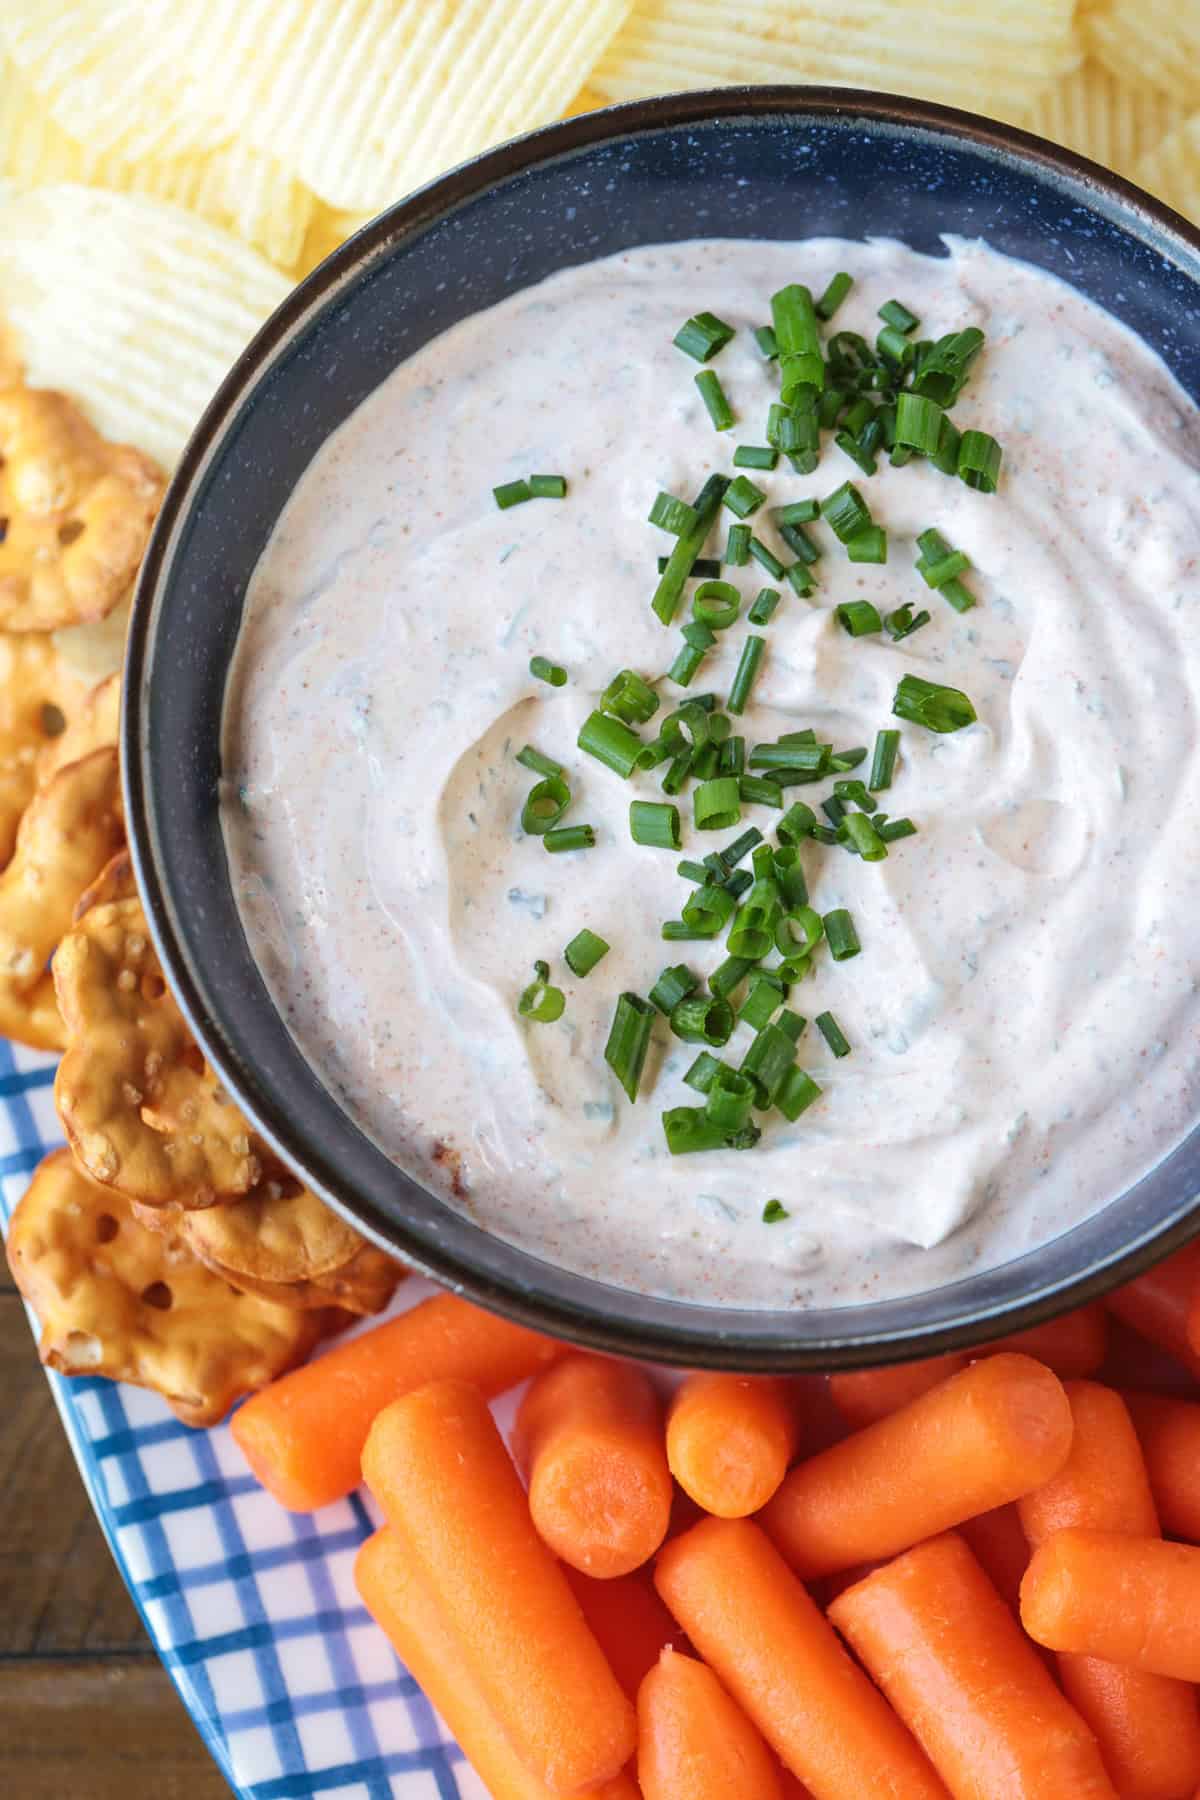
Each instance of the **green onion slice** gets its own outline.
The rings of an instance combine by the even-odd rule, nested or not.
[[[728,481],[724,475],[713,475],[708,478],[693,504],[699,521],[696,529],[680,537],[668,558],[652,599],[652,610],[664,625],[671,624],[681,596],[684,583],[690,574],[719,510]]]
[[[670,1027],[674,1035],[686,1042],[703,1043],[715,1048],[725,1044],[733,1031],[734,1020],[732,1008],[725,998],[711,996],[695,996],[685,998],[678,1002],[670,1015]]]
[[[555,687],[563,687],[568,679],[567,669],[540,655],[536,655],[530,658],[529,671],[533,677]]]
[[[860,953],[861,945],[852,917],[847,909],[841,908],[832,910],[824,916],[823,922],[826,940],[832,957],[836,961],[848,960]]]
[[[748,1124],[755,1095],[755,1086],[751,1079],[739,1071],[721,1065],[715,1072],[707,1092],[705,1110],[708,1119],[727,1133],[738,1133]]]
[[[705,362],[720,351],[735,336],[735,329],[713,313],[704,311],[688,319],[675,335],[673,344],[697,361]]]
[[[559,474],[533,474],[528,478],[532,497],[539,498],[565,498],[568,490],[567,478]]]
[[[561,1017],[565,1006],[565,999],[561,990],[549,984],[549,965],[540,959],[534,965],[536,979],[523,990],[518,1002],[519,1016],[538,1022],[554,1022]]]
[[[762,1110],[771,1106],[795,1058],[795,1045],[789,1033],[772,1024],[768,1024],[759,1031],[741,1063],[740,1072],[751,1080],[755,1089],[756,1103]]]
[[[742,524],[735,524],[730,527],[727,537],[724,558],[725,562],[732,566],[743,566],[749,561],[752,532],[749,526]]]
[[[726,829],[738,823],[741,817],[739,779],[735,776],[720,776],[714,779],[702,781],[696,789],[693,798],[696,829],[707,830]]]
[[[739,716],[744,712],[752,691],[765,650],[766,640],[750,633],[745,640],[731,687],[728,703],[728,712]]]
[[[694,507],[672,495],[660,489],[647,516],[649,522],[677,537],[696,530],[700,521]]]
[[[849,293],[853,285],[853,277],[845,272],[838,272],[830,280],[824,291],[815,304],[815,312],[822,321],[829,321],[833,316]]]
[[[649,994],[649,1000],[658,1010],[668,1017],[680,1001],[695,991],[699,984],[697,978],[685,964],[677,964],[664,967]]]
[[[516,762],[544,776],[560,776],[564,773],[562,765],[545,756],[530,745],[526,745],[516,756]]]
[[[695,376],[695,384],[715,429],[719,431],[729,429],[735,422],[735,417],[719,378],[713,370],[705,369]]]
[[[795,845],[811,835],[817,823],[816,816],[812,808],[801,802],[795,802],[787,810],[776,826],[776,834],[783,843]]]
[[[759,591],[751,605],[747,616],[750,623],[761,625],[769,623],[777,608],[781,598],[779,590],[764,586]]]
[[[605,1051],[605,1058],[631,1102],[635,1103],[650,1041],[655,1009],[637,994],[625,991],[619,997]]]
[[[765,325],[755,328],[753,334],[757,345],[764,359],[769,361],[778,358],[778,344],[773,327]]]
[[[609,952],[610,946],[602,937],[585,927],[565,946],[564,959],[571,972],[581,978],[586,977]]]
[[[504,510],[525,502],[533,498],[532,489],[527,481],[520,479],[494,487],[492,491],[498,508]]]
[[[833,1014],[827,1011],[817,1015],[815,1022],[833,1055],[839,1059],[851,1053],[851,1046]]]
[[[532,788],[523,806],[521,817],[521,829],[530,835],[543,836],[557,825],[571,804],[571,790],[560,774],[544,777]]]
[[[838,621],[849,635],[856,637],[877,633],[882,630],[882,622],[879,612],[873,604],[864,600],[842,603],[835,609]]]
[[[897,687],[892,710],[895,715],[940,734],[948,734],[962,729],[976,721],[978,715],[968,696],[955,688],[934,683],[912,675],[905,675]]]
[[[700,1092],[707,1094],[718,1071],[726,1066],[707,1051],[701,1051],[683,1077],[684,1082]]]
[[[745,476],[738,476],[731,483],[724,496],[723,505],[740,519],[744,519],[754,513],[763,504],[766,494]]]
[[[547,831],[542,838],[544,849],[553,854],[564,853],[594,847],[596,839],[594,829],[589,823],[555,828]]]
[[[740,610],[741,596],[738,589],[731,584],[723,581],[708,581],[698,585],[693,598],[693,611],[695,618],[714,631],[724,630],[734,623]]]
[[[595,711],[585,720],[577,739],[578,747],[627,779],[632,773],[645,746],[640,738],[622,720],[600,711]]]
[[[822,515],[841,542],[845,543],[872,524],[870,511],[856,487],[847,480],[821,503]]]
[[[793,1122],[821,1096],[822,1090],[807,1072],[794,1066],[788,1072],[776,1095],[775,1104],[789,1121]]]
[[[776,446],[738,445],[733,457],[734,466],[768,471],[776,469],[780,452]]]
[[[629,816],[630,833],[634,842],[643,846],[676,850],[681,846],[679,809],[671,804],[635,800],[630,803]]]
[[[901,734],[897,729],[880,729],[876,736],[868,787],[875,792],[886,790],[891,786],[898,754]]]
[[[996,491],[1002,458],[1002,449],[996,439],[988,433],[969,429],[962,434],[958,456],[958,476],[971,488],[990,495]]]

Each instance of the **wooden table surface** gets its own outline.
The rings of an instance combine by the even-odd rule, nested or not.
[[[12,1800],[120,1800],[152,1793],[155,1800],[229,1800],[229,1793],[151,1646],[90,1509],[36,1353],[25,1314],[0,1253],[0,1562],[0,1795]]]

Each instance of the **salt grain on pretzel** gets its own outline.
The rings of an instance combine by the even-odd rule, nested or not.
[[[132,898],[92,907],[64,938],[54,959],[54,980],[67,1035],[67,1048],[56,1079],[55,1096],[60,1118],[81,1166],[97,1180],[145,1204],[203,1207],[249,1193],[262,1178],[262,1164],[246,1125],[209,1070],[163,980],[139,900]]]
[[[203,1427],[220,1421],[239,1397],[257,1390],[304,1359],[338,1315],[290,1309],[238,1292],[202,1265],[179,1238],[145,1230],[123,1197],[91,1181],[75,1164],[68,1150],[59,1150],[43,1160],[12,1218],[7,1249],[14,1280],[40,1319],[42,1361],[68,1375],[103,1375],[157,1391],[186,1424]]]
[[[0,629],[43,632],[105,617],[123,599],[139,566],[165,485],[156,465],[136,449],[104,440],[67,395],[17,386],[0,391]]]
[[[0,1032],[41,1049],[62,1049],[67,1042],[46,965],[63,935],[70,929],[76,898],[99,874],[124,842],[116,750],[101,750],[58,771],[44,790],[35,795],[21,821],[13,857],[0,877]]]

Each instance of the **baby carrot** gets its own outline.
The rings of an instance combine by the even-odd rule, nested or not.
[[[1084,1378],[1094,1375],[1104,1362],[1108,1346],[1108,1319],[1102,1304],[1093,1303],[977,1348],[976,1355],[1007,1351],[1027,1354],[1046,1364],[1063,1380]]]
[[[991,1582],[1016,1616],[1019,1612],[1019,1588],[1030,1556],[1029,1545],[1022,1527],[1017,1504],[1009,1503],[964,1520],[957,1528]]]
[[[1081,1529],[1059,1530],[1035,1551],[1021,1589],[1022,1621],[1030,1635],[1053,1650],[1101,1658],[1192,1683],[1200,1680],[1200,1549],[1151,1538]]]
[[[557,1564],[533,1527],[523,1489],[486,1404],[476,1389],[456,1380],[423,1386],[387,1407],[374,1421],[364,1452],[363,1467],[368,1486],[414,1559],[414,1565],[435,1594],[467,1668],[524,1763],[549,1786],[569,1791],[593,1786],[616,1777],[634,1751],[637,1734],[633,1707],[620,1689]]]
[[[918,1361],[897,1363],[883,1367],[835,1373],[829,1379],[830,1395],[841,1417],[856,1430],[872,1424],[905,1406],[945,1380],[967,1367],[970,1359],[965,1353],[951,1353]]]
[[[1176,1800],[1200,1781],[1200,1718],[1193,1689],[1187,1683],[1091,1657],[1063,1654],[1058,1660],[1063,1689],[1097,1737],[1108,1773],[1125,1800]],[[1017,1503],[1029,1543],[1035,1548],[1060,1530],[1080,1527],[1148,1537],[1158,1536],[1158,1518],[1141,1449],[1128,1411],[1118,1394],[1096,1383],[1082,1381],[1065,1384],[1075,1426],[1070,1454],[1061,1471],[1045,1486]]]
[[[638,1697],[638,1778],[645,1800],[764,1800],[780,1800],[781,1789],[774,1759],[755,1727],[703,1663],[668,1649],[642,1682]]]
[[[666,1449],[671,1472],[682,1488],[708,1513],[723,1517],[742,1517],[760,1509],[777,1489],[796,1450],[799,1436],[799,1410],[795,1390],[785,1381],[768,1378],[699,1373],[688,1376],[675,1393],[668,1411]]]
[[[834,1600],[829,1616],[925,1750],[956,1800],[1091,1800],[1117,1800],[1094,1737],[1064,1697],[961,1537],[948,1532],[907,1552]]]
[[[488,1398],[500,1394],[563,1354],[566,1347],[448,1295],[438,1295],[284,1376],[254,1396],[233,1416],[232,1433],[255,1476],[283,1506],[299,1511],[314,1510],[350,1493],[361,1482],[361,1454],[373,1419],[388,1403],[427,1381],[452,1378],[472,1381]]]
[[[1057,1376],[1024,1355],[1002,1354],[975,1363],[901,1409],[794,1468],[762,1515],[763,1523],[791,1565],[805,1579],[891,1555],[979,1513],[1013,1500],[1048,1480],[1064,1463],[1073,1433],[1070,1408]]]
[[[685,1641],[682,1632],[661,1601],[646,1570],[599,1581],[564,1564],[565,1577],[621,1688],[635,1702],[642,1680],[657,1663],[664,1648],[681,1648]]]
[[[517,1414],[513,1437],[514,1456],[528,1483],[530,1512],[540,1536],[564,1562],[600,1579],[626,1574],[648,1561],[667,1534],[673,1490],[664,1447],[660,1404],[647,1374],[631,1364],[576,1353],[541,1374],[528,1388]]]
[[[1200,1380],[1200,1357],[1189,1338],[1189,1315],[1200,1284],[1200,1242],[1188,1246],[1105,1297],[1108,1310],[1136,1332],[1163,1350]]]
[[[1200,1404],[1181,1399],[1140,1392],[1125,1392],[1123,1396],[1138,1434],[1152,1490],[1163,1529],[1173,1535],[1200,1544]]]
[[[355,1580],[364,1604],[386,1634],[400,1658],[439,1713],[493,1800],[555,1800],[554,1791],[529,1771],[518,1756],[467,1667],[459,1645],[434,1594],[417,1570],[414,1556],[394,1529],[387,1527],[363,1543],[355,1562]],[[590,1790],[589,1800],[638,1800],[636,1785],[627,1773]]]
[[[707,1519],[667,1545],[658,1557],[655,1577],[660,1593],[714,1673],[793,1774],[806,1783],[816,1800],[853,1800],[886,1795],[889,1800],[947,1800],[945,1787],[885,1701],[844,1651],[826,1620],[759,1527],[752,1521]]]

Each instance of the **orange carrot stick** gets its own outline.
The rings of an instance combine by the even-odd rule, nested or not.
[[[837,1598],[829,1615],[930,1758],[956,1800],[1117,1800],[1094,1737],[1063,1696],[960,1536],[950,1532],[919,1545]]]
[[[1015,1615],[1019,1615],[1019,1589],[1030,1555],[1029,1545],[1022,1527],[1017,1505],[1011,1502],[963,1521],[958,1529],[991,1582]]]
[[[664,1449],[660,1404],[648,1376],[634,1365],[588,1355],[572,1355],[540,1375],[530,1386],[517,1413],[513,1437],[514,1455],[528,1483],[530,1511],[537,1530],[558,1558],[600,1579],[626,1574],[648,1561],[666,1536],[674,1491]]]
[[[1195,1297],[1200,1288],[1200,1243],[1188,1246],[1133,1280],[1107,1295],[1105,1303],[1110,1312],[1140,1335],[1156,1345],[1200,1379],[1200,1359],[1189,1338],[1189,1315]]]
[[[396,1531],[389,1527],[373,1535],[358,1551],[354,1578],[365,1605],[387,1636],[403,1662],[445,1722],[493,1800],[555,1800],[554,1791],[531,1773],[519,1758],[468,1669],[460,1647],[431,1588],[417,1570],[415,1558]],[[589,1800],[638,1800],[637,1788],[630,1775],[622,1774],[590,1791]]]
[[[1043,1362],[1063,1380],[1084,1378],[1094,1375],[1104,1362],[1108,1346],[1108,1318],[1101,1303],[1092,1303],[1022,1331],[1010,1334],[978,1348],[977,1355],[1006,1351],[1025,1353]]]
[[[710,1515],[740,1518],[760,1509],[777,1489],[796,1450],[799,1437],[799,1411],[795,1389],[786,1381],[769,1378],[697,1373],[688,1377],[674,1395],[667,1415],[666,1451],[671,1472],[684,1490]]]
[[[638,1780],[646,1800],[780,1800],[781,1788],[774,1759],[756,1728],[703,1664],[667,1648],[642,1683],[638,1696]]]
[[[891,1800],[945,1800],[946,1790],[904,1727],[843,1649],[827,1622],[758,1526],[749,1520],[707,1519],[670,1544],[658,1556],[655,1580],[662,1596],[727,1691],[753,1721],[788,1769],[808,1786],[816,1800],[856,1800],[885,1795]]]
[[[1157,1539],[1070,1528],[1056,1533],[1035,1551],[1021,1589],[1022,1621],[1030,1635],[1053,1650],[1100,1658],[1185,1681],[1200,1681],[1200,1549]]]
[[[1041,1364],[1019,1355],[1002,1354],[977,1362],[906,1406],[793,1469],[761,1518],[788,1561],[806,1579],[891,1555],[979,1513],[1010,1501],[1047,1481],[1065,1461],[1072,1435],[1071,1411],[1058,1378]]]
[[[599,1581],[564,1564],[565,1577],[620,1686],[633,1701],[644,1678],[657,1663],[664,1648],[682,1649],[687,1644],[683,1633],[663,1604],[646,1570]]]
[[[1097,1738],[1111,1779],[1126,1800],[1177,1800],[1200,1780],[1200,1722],[1194,1690],[1186,1683],[1086,1656],[1061,1655],[1058,1660],[1063,1688]],[[1066,1383],[1075,1428],[1071,1451],[1061,1471],[1044,1487],[1017,1503],[1029,1544],[1036,1548],[1057,1531],[1078,1527],[1153,1537],[1159,1533],[1158,1518],[1141,1449],[1127,1409],[1117,1393],[1090,1381]]]
[[[438,1295],[277,1380],[246,1403],[232,1419],[232,1433],[254,1474],[282,1505],[296,1511],[314,1510],[350,1493],[360,1483],[362,1451],[374,1416],[393,1400],[427,1381],[454,1378],[472,1381],[488,1398],[504,1392],[563,1354],[567,1347],[484,1311],[453,1295]]]
[[[368,1485],[440,1603],[465,1665],[523,1762],[549,1786],[569,1791],[597,1785],[616,1776],[635,1751],[635,1711],[621,1690],[555,1561],[533,1527],[525,1495],[488,1408],[477,1390],[462,1382],[446,1381],[418,1389],[384,1409],[372,1426],[362,1461]]]
[[[842,1418],[855,1429],[861,1429],[893,1413],[967,1367],[970,1359],[965,1353],[951,1353],[918,1361],[898,1363],[883,1367],[835,1373],[830,1376],[829,1384],[831,1397]]]
[[[1163,1529],[1173,1535],[1200,1544],[1200,1404],[1181,1399],[1140,1392],[1125,1392],[1123,1396],[1130,1412],[1141,1445],[1152,1490]]]

